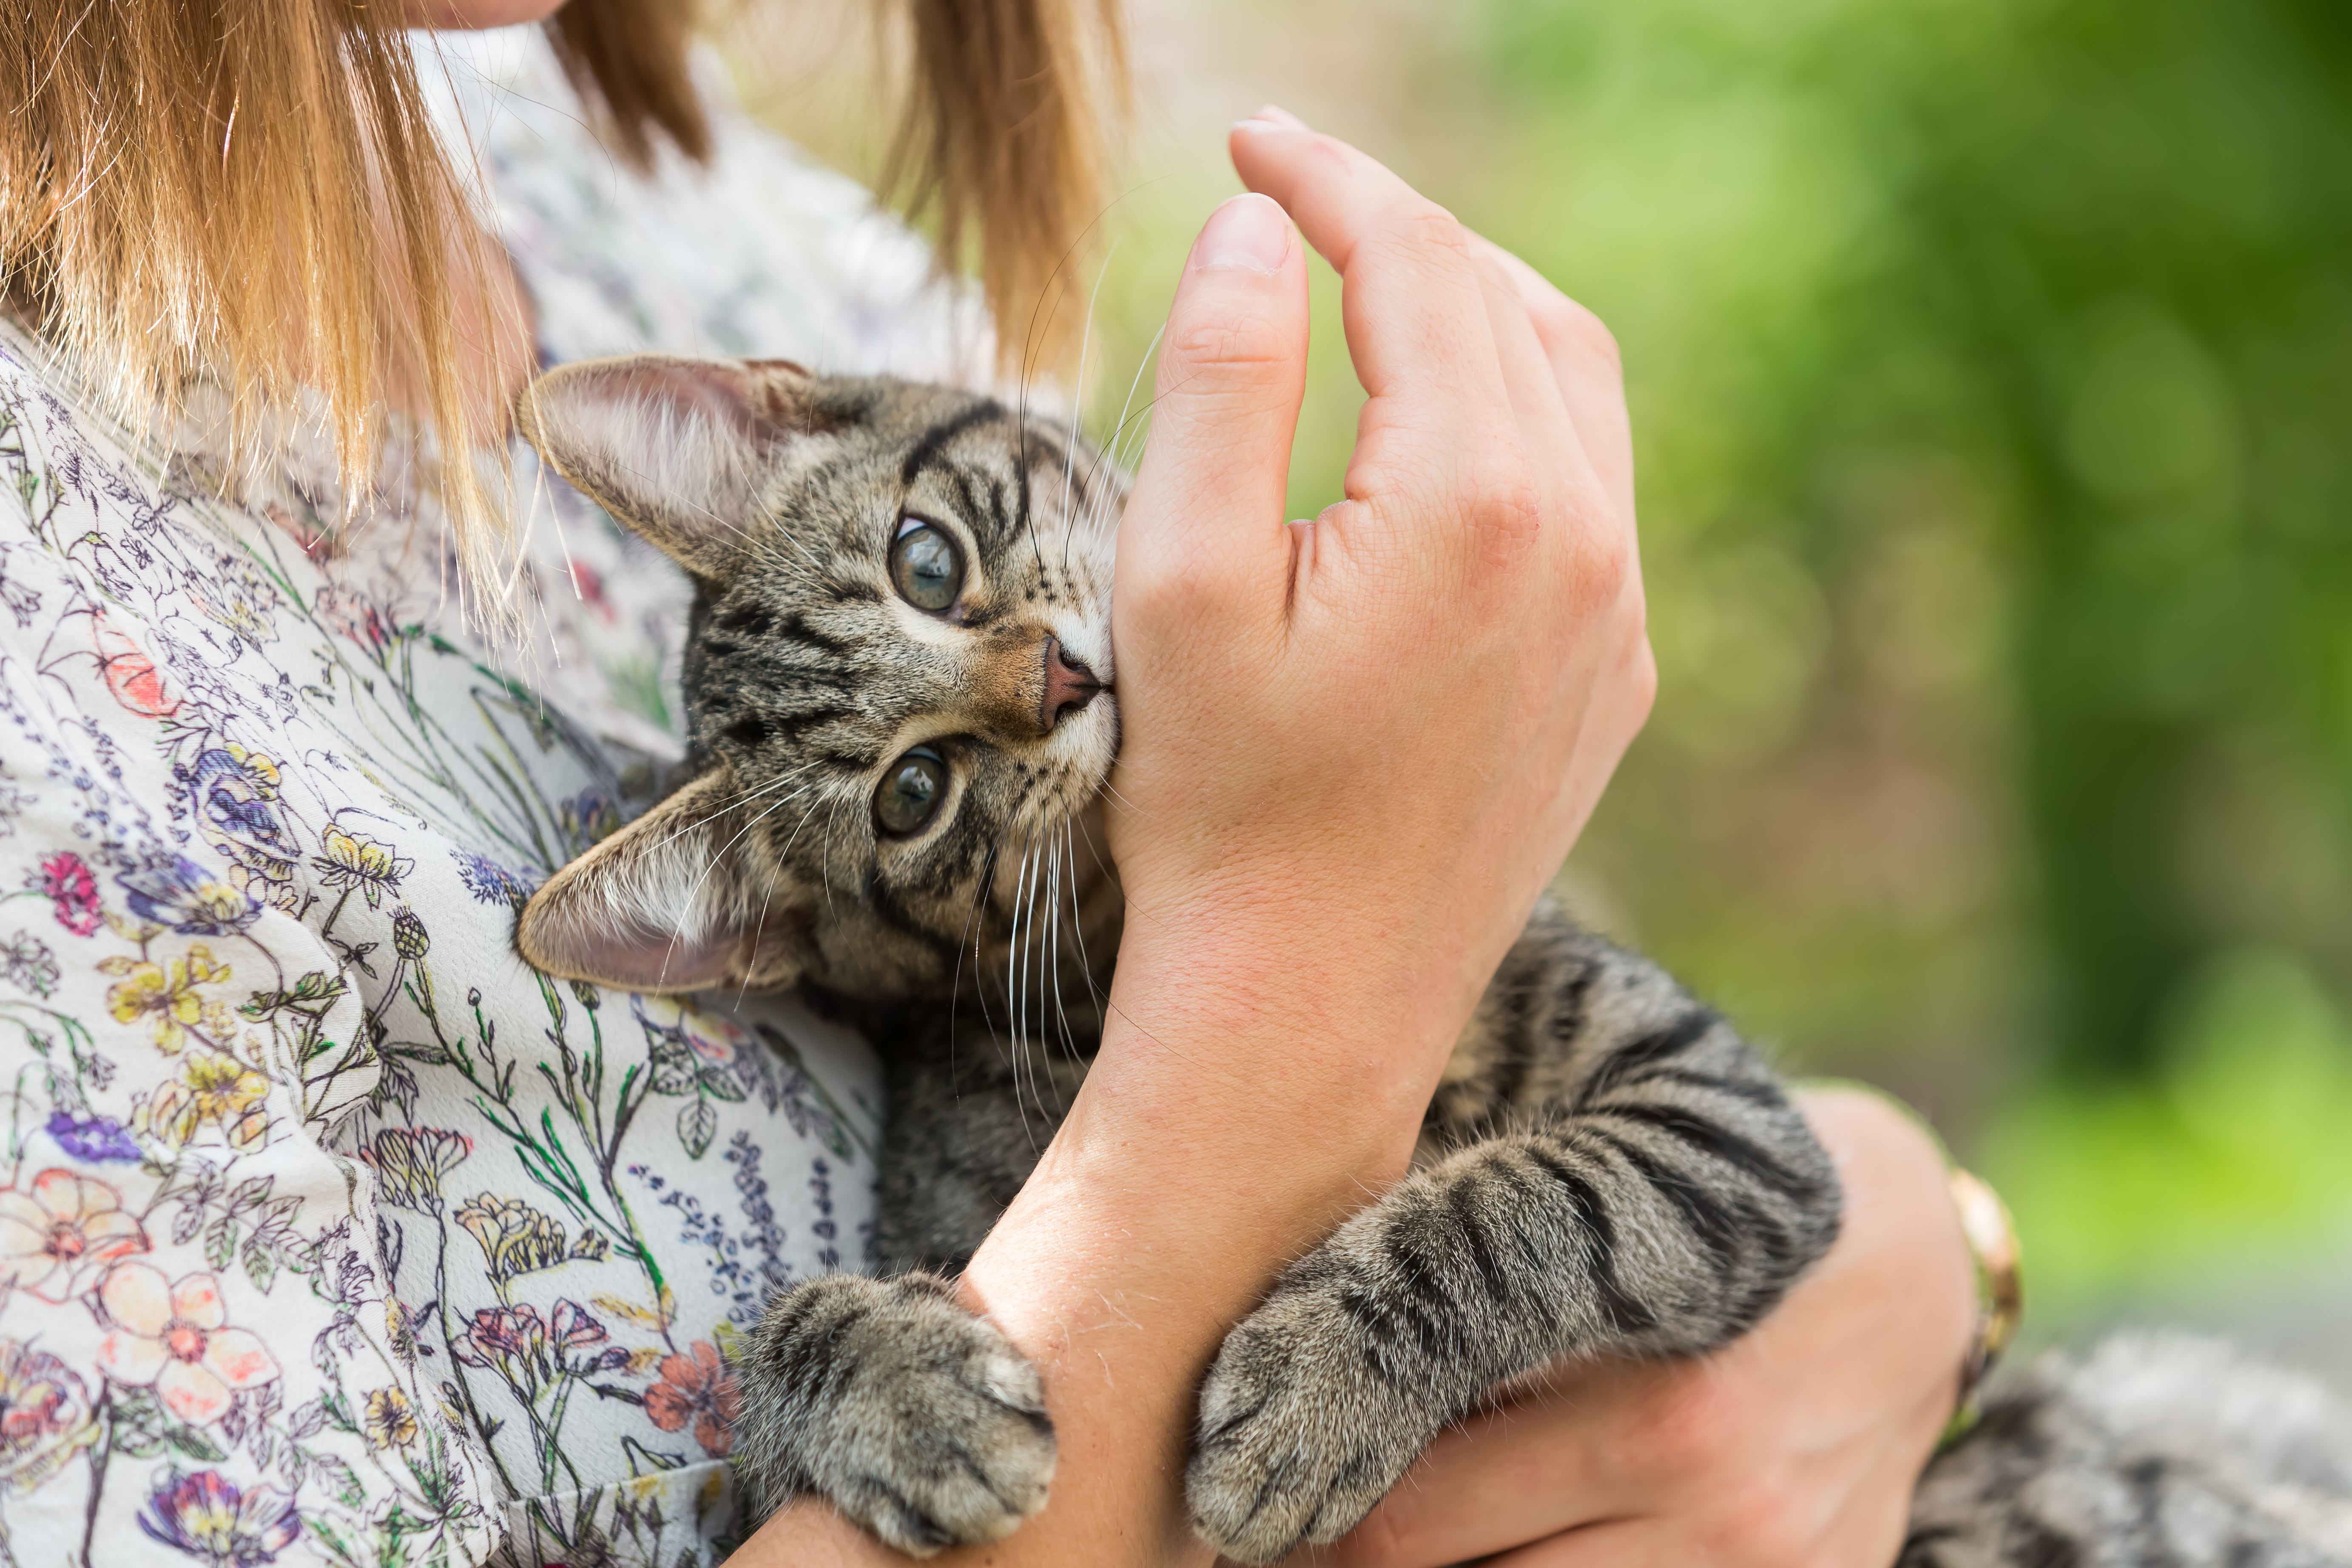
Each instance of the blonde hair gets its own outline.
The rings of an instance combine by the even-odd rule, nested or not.
[[[479,319],[480,281],[498,260],[435,133],[394,0],[0,0],[0,283],[14,311],[76,360],[95,393],[125,417],[147,419],[201,374],[224,386],[242,433],[313,403],[338,450],[350,507],[373,489],[377,395],[388,386],[430,415],[443,453],[437,481],[470,576],[486,584],[497,556],[500,513],[470,455],[502,444],[508,412],[491,389],[529,353],[518,322]],[[1107,111],[1125,100],[1118,0],[904,0],[915,26],[915,83],[893,168],[912,202],[936,208],[945,258],[963,259],[977,231],[977,268],[1011,356],[1020,353],[1019,323],[1093,218],[1100,199]],[[558,57],[615,152],[646,168],[660,135],[693,159],[708,156],[709,133],[686,68],[696,8],[686,0],[572,0],[546,25]]]

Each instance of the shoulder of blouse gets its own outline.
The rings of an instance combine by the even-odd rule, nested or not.
[[[635,174],[596,139],[538,28],[430,36],[441,69],[428,71],[443,136],[482,181],[482,197],[535,304],[542,358],[549,363],[643,350],[794,359],[824,373],[889,374],[979,387],[993,378],[994,337],[976,289],[940,272],[929,247],[848,176],[827,168],[742,110],[709,47],[698,50],[694,75],[712,120],[712,157],[698,166],[664,143],[650,172]]]

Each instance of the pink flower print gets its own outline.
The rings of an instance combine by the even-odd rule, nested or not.
[[[321,588],[313,601],[313,609],[328,626],[372,657],[379,655],[394,640],[394,627],[380,608],[362,595],[346,588],[331,585]]]
[[[74,935],[86,937],[93,933],[101,922],[98,889],[91,872],[79,855],[66,851],[46,858],[39,864],[43,891],[53,902],[57,921]]]
[[[737,1382],[715,1347],[708,1342],[695,1342],[691,1356],[675,1353],[664,1358],[659,1366],[660,1381],[646,1392],[643,1407],[659,1429],[677,1432],[691,1419],[697,1442],[714,1458],[728,1457],[731,1448],[731,1424],[740,1413],[740,1396]]]
[[[682,1011],[681,1023],[688,1047],[702,1059],[720,1068],[733,1068],[739,1063],[750,1039],[746,1031],[725,1017],[687,1005]]]
[[[168,1285],[161,1271],[144,1263],[124,1263],[109,1272],[98,1297],[112,1327],[99,1347],[97,1363],[109,1377],[123,1384],[155,1387],[166,1408],[181,1420],[198,1425],[211,1424],[228,1411],[234,1393],[272,1382],[280,1375],[280,1368],[258,1337],[247,1330],[225,1327],[226,1313],[215,1277],[196,1272]]]
[[[593,608],[607,625],[618,624],[618,613],[606,595],[602,576],[592,567],[576,560],[569,563],[573,585],[580,600]]]
[[[78,1175],[67,1168],[52,1168],[42,1173],[24,1190],[0,1190],[0,1282],[23,1289],[41,1300],[61,1304],[85,1293],[110,1264],[130,1254],[147,1251],[150,1244],[137,1218],[122,1209],[119,1194],[107,1183]]]
[[[607,1338],[607,1331],[599,1321],[575,1302],[568,1300],[559,1300],[554,1308],[549,1327],[550,1335],[560,1347],[565,1350],[578,1350],[601,1342]]]
[[[470,1326],[457,1339],[454,1349],[459,1360],[472,1365],[488,1365],[499,1361],[517,1361],[535,1365],[543,1362],[547,1345],[546,1326],[536,1307],[527,1303],[518,1307],[478,1310]]]
[[[137,643],[111,625],[102,614],[93,616],[94,639],[102,678],[116,700],[128,710],[146,717],[161,719],[172,717],[181,706],[181,699],[169,690],[157,666]]]

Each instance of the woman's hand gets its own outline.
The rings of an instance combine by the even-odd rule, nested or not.
[[[1654,685],[1633,526],[1630,453],[1613,345],[1595,320],[1360,153],[1272,111],[1235,127],[1233,157],[1255,192],[1222,208],[1201,240],[1169,326],[1151,439],[1120,533],[1114,629],[1123,746],[1108,826],[1130,906],[1117,1000],[1155,1038],[1184,1033],[1185,1010],[1246,996],[1297,1029],[1289,1068],[1327,1047],[1403,1131],[1413,1125],[1454,1036],[1562,859],[1648,708]],[[1311,522],[1283,526],[1287,463],[1305,368],[1305,261],[1282,209],[1341,274],[1348,342],[1368,396],[1342,500]],[[1131,1005],[1139,982],[1158,990],[1162,957],[1186,975],[1144,1015]]]
[[[1444,1434],[1364,1524],[1343,1542],[1299,1559],[1327,1568],[1433,1568],[1478,1558],[1512,1568],[1885,1568],[1899,1551],[1913,1486],[1953,1407],[1960,1364],[1975,1324],[1974,1275],[1936,1150],[1918,1127],[1880,1099],[1833,1089],[1802,1096],[1804,1110],[1841,1167],[1848,1201],[1846,1226],[1831,1254],[1758,1330],[1706,1361],[1606,1363],[1563,1373],[1540,1392]]]

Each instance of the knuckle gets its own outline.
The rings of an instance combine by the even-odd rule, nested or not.
[[[1475,507],[1477,521],[1486,531],[1510,538],[1531,540],[1539,536],[1545,525],[1544,494],[1534,475],[1524,463],[1506,463],[1482,486]]]
[[[1639,630],[1637,622],[1628,676],[1629,715],[1633,727],[1637,730],[1644,724],[1654,709],[1658,689],[1658,672],[1654,655],[1645,634]]]
[[[1255,370],[1288,363],[1297,356],[1294,334],[1264,314],[1245,311],[1195,319],[1171,331],[1163,356],[1171,370],[1185,376],[1211,374],[1223,367]],[[1168,389],[1180,390],[1180,382]]]
[[[1634,548],[1628,532],[1609,520],[1595,521],[1580,519],[1573,563],[1573,590],[1582,608],[1591,613],[1619,607],[1636,585]],[[1638,604],[1630,606],[1632,626],[1637,634],[1644,624],[1645,608]]]
[[[1582,356],[1603,368],[1612,376],[1622,377],[1622,352],[1614,334],[1596,314],[1580,305],[1574,307],[1575,316],[1569,333],[1570,339]]]
[[[1703,1365],[1691,1367],[1646,1403],[1630,1436],[1652,1474],[1717,1474],[1737,1451],[1740,1425],[1735,1401]]]
[[[1622,356],[1617,338],[1601,319],[1588,307],[1556,290],[1549,290],[1530,307],[1530,318],[1542,342],[1553,353],[1570,352],[1581,361],[1600,366],[1615,374],[1622,374]]]
[[[1422,267],[1435,265],[1468,268],[1474,260],[1467,233],[1454,215],[1441,205],[1415,197],[1384,216],[1374,233],[1375,247]]]
[[[1400,236],[1412,243],[1451,251],[1468,258],[1470,247],[1466,232],[1450,211],[1435,204],[1423,201],[1410,205],[1396,219]]]
[[[1415,1542],[1400,1519],[1403,1510],[1384,1500],[1344,1540],[1342,1563],[1385,1563],[1405,1561]]]

